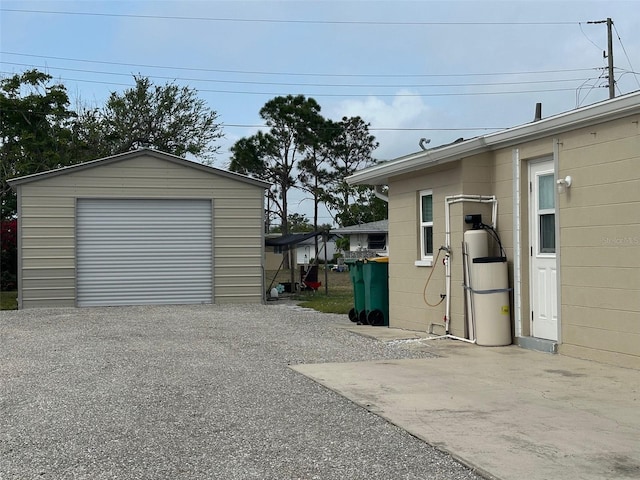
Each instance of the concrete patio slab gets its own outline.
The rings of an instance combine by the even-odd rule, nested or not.
[[[387,419],[425,441],[446,451],[489,477],[506,480],[579,479],[590,480],[640,478],[640,371],[567,357],[525,350],[516,346],[487,348],[453,340],[423,340],[425,334],[395,329],[355,326],[344,328],[389,342],[407,342],[407,347],[425,349],[436,354],[436,358],[393,360],[336,364],[296,365],[294,369]]]

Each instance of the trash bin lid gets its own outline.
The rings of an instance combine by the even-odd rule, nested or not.
[[[371,257],[373,258],[368,258],[364,261],[367,263],[373,262],[378,263],[389,263],[389,261],[388,257]]]

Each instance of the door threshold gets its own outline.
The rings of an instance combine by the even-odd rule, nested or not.
[[[533,337],[527,336],[525,337],[516,337],[516,344],[523,348],[547,353],[558,354],[558,342],[556,341]]]

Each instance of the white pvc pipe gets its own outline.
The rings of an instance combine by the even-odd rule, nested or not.
[[[521,220],[520,211],[521,191],[520,193],[521,170],[520,153],[518,148],[514,148],[512,152],[513,170],[513,231],[513,259],[514,291],[513,295],[514,301],[514,323],[515,329],[514,333],[516,338],[521,337],[522,333],[521,290],[522,286],[521,281],[521,263],[522,259],[521,240]]]
[[[492,226],[495,230],[497,226],[497,200],[495,196],[471,195],[459,194],[445,197],[445,243],[444,247],[446,252],[445,263],[445,279],[446,283],[445,288],[446,299],[444,324],[445,328],[445,337],[460,339],[451,335],[449,326],[450,322],[451,306],[450,298],[451,288],[451,268],[449,259],[451,252],[450,210],[450,206],[455,203],[467,202],[480,203],[493,203],[492,208]]]

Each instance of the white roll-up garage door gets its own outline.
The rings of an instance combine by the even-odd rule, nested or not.
[[[212,303],[212,206],[210,200],[145,199],[77,199],[77,293],[79,306],[96,306],[161,304]]]

